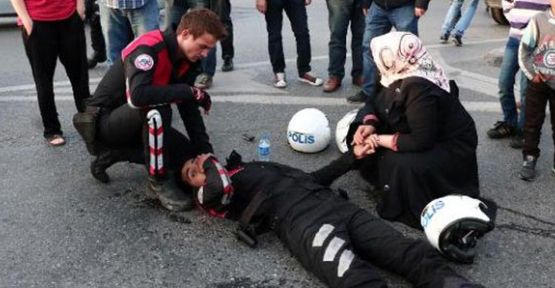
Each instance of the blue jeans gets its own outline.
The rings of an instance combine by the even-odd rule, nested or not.
[[[374,38],[390,32],[393,26],[398,31],[406,31],[418,35],[418,18],[414,13],[414,4],[411,4],[390,10],[386,10],[382,8],[374,2],[371,5],[366,18],[366,26],[362,44],[363,50],[363,73],[364,77],[363,92],[368,96],[367,100],[374,96],[376,85],[377,76],[375,63],[370,52],[370,41]]]
[[[165,11],[165,18],[164,29],[173,28],[172,26],[177,27],[180,21],[182,16],[190,9],[201,7],[206,7],[207,5],[206,0],[166,0]]]
[[[229,0],[209,0],[208,5],[209,9],[215,12],[220,18],[225,27],[228,34],[225,39],[220,40],[220,44],[222,48],[222,59],[231,59],[234,57],[233,36],[233,29],[232,22],[230,17],[231,9],[231,5]],[[216,45],[209,53],[207,57],[203,59],[201,64],[203,72],[211,76],[214,76],[216,68],[217,60],[217,50]]]
[[[518,57],[518,52],[520,40],[512,37],[509,37],[506,45],[499,76],[499,88],[500,102],[504,117],[503,121],[510,125],[514,126],[520,129],[523,127],[525,115],[525,97],[526,91],[529,81],[522,72],[520,76],[520,98],[521,106],[519,115],[517,111],[514,92],[515,76],[519,70]]]
[[[345,76],[345,71],[344,67],[346,59],[347,48],[346,47],[346,38],[350,21],[352,37],[351,43],[352,59],[352,67],[351,76],[354,78],[362,74],[362,39],[364,32],[365,24],[361,4],[362,1],[356,0],[327,0],[327,4],[329,15],[328,19],[330,32],[329,51],[329,61],[328,72],[329,76],[335,76],[341,80]]]
[[[106,43],[107,57],[110,64],[121,57],[121,51],[136,37],[153,30],[159,29],[159,12],[157,0],[148,0],[143,7],[135,9],[116,9],[108,7],[103,4],[99,4],[101,24]]]
[[[470,25],[478,6],[479,0],[472,0],[464,12],[465,13],[461,13],[462,7],[464,0],[453,0],[447,12],[442,28],[442,35],[450,35],[462,37],[465,31]]]
[[[201,62],[202,72],[209,75],[213,77],[215,74],[216,67],[217,61],[217,53],[216,55],[217,49],[215,45],[209,52],[206,58],[202,59]]]

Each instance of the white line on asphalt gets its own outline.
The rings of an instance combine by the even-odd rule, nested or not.
[[[257,62],[238,64],[234,66],[239,69],[253,68],[261,66],[266,66],[271,65],[271,61],[261,61]],[[495,39],[476,41],[471,41],[465,42],[464,46],[469,46],[485,44],[492,43],[503,42],[507,41],[506,38],[498,38],[500,39]],[[435,49],[449,47],[448,45],[442,44],[424,45],[428,49]],[[328,55],[322,55],[320,56],[314,56],[310,59],[313,61],[324,60],[328,60]],[[288,63],[296,62],[297,58],[290,58],[284,61]],[[351,54],[347,52],[346,57],[351,57]]]
[[[496,85],[498,79],[449,66],[443,59],[437,59],[449,74],[457,74],[460,76],[455,76],[460,83],[462,87],[494,97],[498,97],[495,89],[492,90],[492,85]],[[35,84],[26,84],[24,85],[19,85],[3,87],[0,87],[0,93],[4,93],[29,90],[35,90]],[[235,65],[236,68],[241,69],[252,68],[261,66],[270,65],[270,61],[260,61],[258,62],[244,63]],[[469,46],[507,41],[503,38],[501,39],[494,39],[478,41],[471,41],[465,42],[465,46]],[[58,81],[54,82],[54,87],[69,87],[71,82],[67,81]],[[313,56],[312,61],[325,60],[329,59],[327,55]],[[441,48],[446,46],[442,44],[435,44],[425,46],[429,49],[434,49]],[[97,84],[102,78],[97,77],[88,79],[90,84]],[[1,96],[3,102],[8,102],[8,99],[13,99],[15,98]],[[286,59],[286,62],[295,62],[297,58]],[[475,83],[482,84],[476,86]],[[21,100],[12,100],[16,102]],[[350,57],[349,53],[346,57]],[[466,77],[469,81],[465,81]]]
[[[264,104],[267,105],[288,105],[311,106],[350,106],[357,107],[361,104],[350,104],[343,98],[317,97],[295,96],[271,96],[249,95],[236,95],[232,96],[215,96],[211,97],[213,102],[222,103]],[[500,112],[500,104],[496,102],[470,101],[461,101],[467,110],[478,112]],[[36,102],[38,98],[30,96],[0,96],[0,102]],[[56,101],[73,101],[73,97],[69,96],[56,96]]]

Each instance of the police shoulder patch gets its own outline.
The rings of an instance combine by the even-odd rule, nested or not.
[[[149,55],[147,54],[141,54],[135,58],[134,64],[136,68],[144,71],[148,71],[148,70],[152,69],[152,68],[154,64],[153,58]]]

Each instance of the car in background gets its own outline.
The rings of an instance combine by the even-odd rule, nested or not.
[[[505,17],[503,11],[502,4],[502,0],[485,0],[486,8],[489,13],[495,22],[502,25],[508,25],[509,23],[507,19]]]
[[[15,17],[16,15],[16,13],[12,6],[10,1],[8,0],[0,0],[0,17],[4,18],[5,17]]]
[[[0,27],[9,26],[15,26],[17,17],[16,13],[11,4],[10,0],[0,0]]]

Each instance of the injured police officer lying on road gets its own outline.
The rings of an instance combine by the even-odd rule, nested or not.
[[[256,235],[272,230],[305,268],[315,274],[330,287],[386,287],[386,283],[376,271],[375,266],[403,276],[417,287],[484,287],[473,283],[452,270],[446,263],[445,259],[425,241],[408,239],[381,220],[346,199],[346,192],[337,193],[328,186],[337,178],[347,172],[356,160],[372,149],[370,144],[355,145],[354,149],[328,165],[312,173],[307,173],[291,167],[271,162],[242,162],[241,156],[233,150],[224,168],[212,154],[204,154],[187,161],[181,171],[182,179],[195,189],[195,200],[200,208],[213,216],[239,221],[238,237],[254,248],[257,242]]]
[[[167,168],[179,171],[184,161],[201,153],[213,152],[200,111],[201,107],[207,114],[211,107],[210,95],[192,85],[198,73],[198,61],[205,57],[213,46],[226,35],[225,28],[215,13],[204,8],[191,11],[183,16],[175,32],[171,30],[163,31],[158,30],[147,33],[134,40],[122,52],[122,58],[114,64],[102,79],[94,95],[88,102],[87,112],[78,114],[73,118],[76,128],[84,139],[90,154],[97,156],[91,165],[91,173],[98,180],[105,183],[110,180],[105,170],[118,161],[146,162],[148,173],[147,191],[157,197],[165,208],[174,211],[193,209],[193,203],[191,199],[172,186],[174,182],[166,172]],[[189,139],[171,127],[172,121],[172,104],[175,104],[187,131]]]

